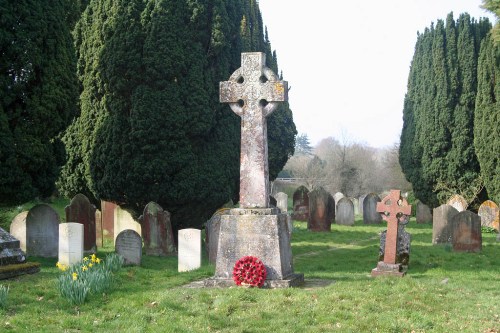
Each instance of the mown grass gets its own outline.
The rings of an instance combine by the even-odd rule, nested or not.
[[[358,220],[353,227],[333,225],[331,233],[314,233],[307,231],[305,222],[294,222],[295,230],[292,239],[295,271],[304,273],[308,283],[302,288],[279,289],[215,288],[184,288],[187,283],[212,276],[214,269],[204,256],[202,268],[193,272],[177,273],[177,257],[160,258],[145,256],[141,267],[126,267],[117,275],[117,282],[110,293],[95,296],[78,308],[59,296],[55,282],[59,272],[55,266],[56,259],[30,258],[42,262],[42,270],[38,274],[0,282],[10,287],[8,306],[0,311],[0,331],[7,332],[376,332],[500,332],[500,242],[495,242],[496,234],[483,234],[483,251],[479,253],[453,253],[449,246],[431,246],[432,229],[430,225],[418,225],[412,220],[407,228],[412,235],[412,243],[409,272],[404,278],[370,277],[370,271],[376,266],[378,254],[378,233],[384,229],[384,225],[364,225]],[[108,246],[97,253],[101,257],[112,251],[112,247]]]

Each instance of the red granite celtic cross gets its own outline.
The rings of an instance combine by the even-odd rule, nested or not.
[[[269,68],[265,67],[265,54],[258,52],[241,54],[241,59],[242,66],[231,75],[228,81],[220,82],[220,102],[229,104],[232,110],[241,117],[241,150],[240,173],[240,208],[269,208],[269,184],[267,130],[267,124],[266,117],[274,111],[277,106],[277,102],[288,101],[287,93],[288,89],[286,81],[281,81]]]
[[[391,190],[389,195],[386,196],[382,201],[377,203],[376,212],[382,213],[382,217],[388,224],[385,244],[384,263],[395,264],[396,262],[397,242],[398,234],[398,221],[405,215],[411,215],[411,206],[409,206],[405,199],[402,198],[399,190]]]

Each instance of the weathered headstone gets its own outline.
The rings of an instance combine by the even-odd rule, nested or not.
[[[59,236],[58,255],[58,259],[59,263],[63,265],[68,266],[75,264],[81,261],[83,257],[84,251],[84,224],[68,222],[59,224]]]
[[[337,224],[342,225],[354,225],[354,205],[352,201],[348,198],[344,197],[339,200],[336,206],[335,221]]]
[[[487,201],[483,202],[479,208],[478,213],[481,219],[481,225],[485,227],[491,227],[500,232],[500,223],[499,209],[498,205],[494,202],[490,200],[485,200]]]
[[[143,245],[141,236],[135,230],[127,229],[120,232],[117,236],[115,242],[115,252],[120,255],[124,258],[124,265],[135,265],[140,266],[142,258],[142,245]]]
[[[229,208],[222,208],[215,212],[210,219],[206,222],[205,239],[205,243],[207,248],[208,256],[209,263],[216,264],[218,245],[219,241],[220,225],[222,215],[231,213]]]
[[[117,236],[121,231],[129,229],[134,230],[140,235],[142,235],[142,231],[140,223],[136,221],[133,217],[127,210],[123,209],[119,206],[116,206],[114,210],[114,227],[113,227],[115,235]]]
[[[26,260],[26,254],[21,250],[19,241],[9,233],[2,228],[0,228],[0,266],[4,266],[14,264],[24,263]]]
[[[374,193],[370,193],[364,198],[363,203],[363,224],[379,224],[383,221],[380,213],[378,213],[376,209],[377,205],[381,200],[378,195]]]
[[[433,227],[432,244],[444,244],[451,243],[452,239],[452,234],[451,221],[453,217],[459,213],[454,207],[450,205],[445,204],[433,209]]]
[[[404,270],[409,264],[410,252],[411,234],[405,231],[405,224],[399,224],[398,227],[397,239],[396,258],[395,262],[402,265]],[[387,234],[387,230],[385,230],[381,233],[380,240],[379,257],[379,261],[383,261],[385,254],[385,246]]]
[[[26,251],[28,256],[51,257],[58,257],[59,224],[60,221],[57,212],[48,205],[44,204],[39,204],[30,209],[26,218]]]
[[[96,246],[100,248],[102,248],[104,245],[103,226],[102,225],[102,214],[100,210],[96,210],[95,216],[96,226]]]
[[[402,268],[402,264],[396,262],[397,254],[397,246],[399,225],[407,224],[411,211],[411,207],[401,195],[400,190],[391,190],[389,194],[376,204],[376,210],[387,223],[387,230],[385,240],[384,254],[383,261],[379,261],[376,268],[372,270],[372,276],[386,275],[403,276],[405,273]]]
[[[278,193],[277,193],[275,197],[277,201],[277,208],[279,208],[282,213],[287,213],[288,209],[288,196],[286,193],[280,192]]]
[[[10,228],[10,234],[17,239],[20,243],[20,247],[22,251],[26,252],[26,218],[28,214],[28,211],[24,211],[15,216],[11,223]]]
[[[144,209],[143,215],[139,218],[144,242],[144,248],[146,255],[161,256],[165,256],[175,254],[175,247],[174,238],[170,218],[170,214],[168,211],[164,211],[161,206],[154,202],[149,202]]]
[[[305,186],[301,186],[293,193],[293,210],[292,219],[300,221],[308,221],[309,213],[309,199],[308,195],[309,191]]]
[[[335,202],[335,206],[337,204],[340,199],[345,197],[343,193],[339,192],[336,192],[333,196]]]
[[[416,207],[416,222],[420,224],[424,223],[428,223],[433,221],[432,213],[429,207],[429,206],[426,205],[419,201],[418,200]]]
[[[478,215],[470,211],[462,211],[453,217],[451,223],[453,232],[452,235],[452,241],[453,251],[462,252],[480,252],[482,248],[481,220]]]
[[[101,208],[102,226],[103,238],[110,239],[114,240],[117,233],[115,235],[114,227],[115,223],[114,222],[115,211],[117,204],[107,201],[101,200]]]
[[[182,229],[178,231],[178,272],[184,272],[189,271],[197,269],[201,266],[201,230],[189,228],[187,229]]]
[[[220,83],[220,102],[229,103],[231,108],[241,119],[240,191],[239,208],[231,210],[229,215],[223,215],[221,221],[215,273],[213,278],[206,281],[204,285],[234,285],[232,274],[235,262],[244,256],[252,255],[259,258],[266,266],[267,278],[265,286],[288,287],[303,282],[303,275],[293,273],[290,239],[288,232],[286,214],[280,213],[278,209],[269,206],[269,179],[267,145],[267,117],[276,109],[278,101],[286,101],[288,89],[286,82],[280,80],[269,68],[265,67],[265,54],[258,52],[254,53],[242,53],[241,67],[234,72],[228,81]]]
[[[465,211],[467,209],[468,205],[467,201],[460,195],[456,194],[457,195],[453,195],[448,201],[447,204],[453,206],[459,212]]]
[[[323,187],[319,187],[308,193],[309,199],[309,217],[307,226],[309,230],[319,232],[330,232],[332,220],[335,218],[334,203],[333,197],[329,200],[330,195]]]
[[[67,222],[71,222],[78,223],[82,224],[84,229],[84,251],[89,252],[96,252],[96,207],[92,205],[88,198],[84,194],[79,193],[74,196],[69,205],[65,207],[66,219]]]

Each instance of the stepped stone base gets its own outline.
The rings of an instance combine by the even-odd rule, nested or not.
[[[406,271],[403,271],[403,266],[400,264],[389,264],[382,261],[378,261],[377,267],[372,270],[371,275],[374,277],[383,275],[386,276],[392,276],[403,277],[406,273]]]

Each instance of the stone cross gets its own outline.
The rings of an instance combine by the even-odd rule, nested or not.
[[[267,124],[266,117],[272,113],[280,102],[288,100],[288,86],[286,81],[280,81],[276,74],[265,66],[265,54],[259,52],[241,53],[241,67],[230,76],[229,81],[220,82],[220,102],[229,104],[231,108],[241,119],[241,150],[240,173],[240,208],[269,208],[269,184],[267,130]]]
[[[398,235],[398,223],[402,221],[411,214],[411,207],[404,198],[401,197],[399,190],[391,190],[389,195],[386,196],[382,201],[377,203],[376,211],[381,213],[383,219],[388,222],[385,248],[384,263],[395,264],[396,262],[397,241]]]

